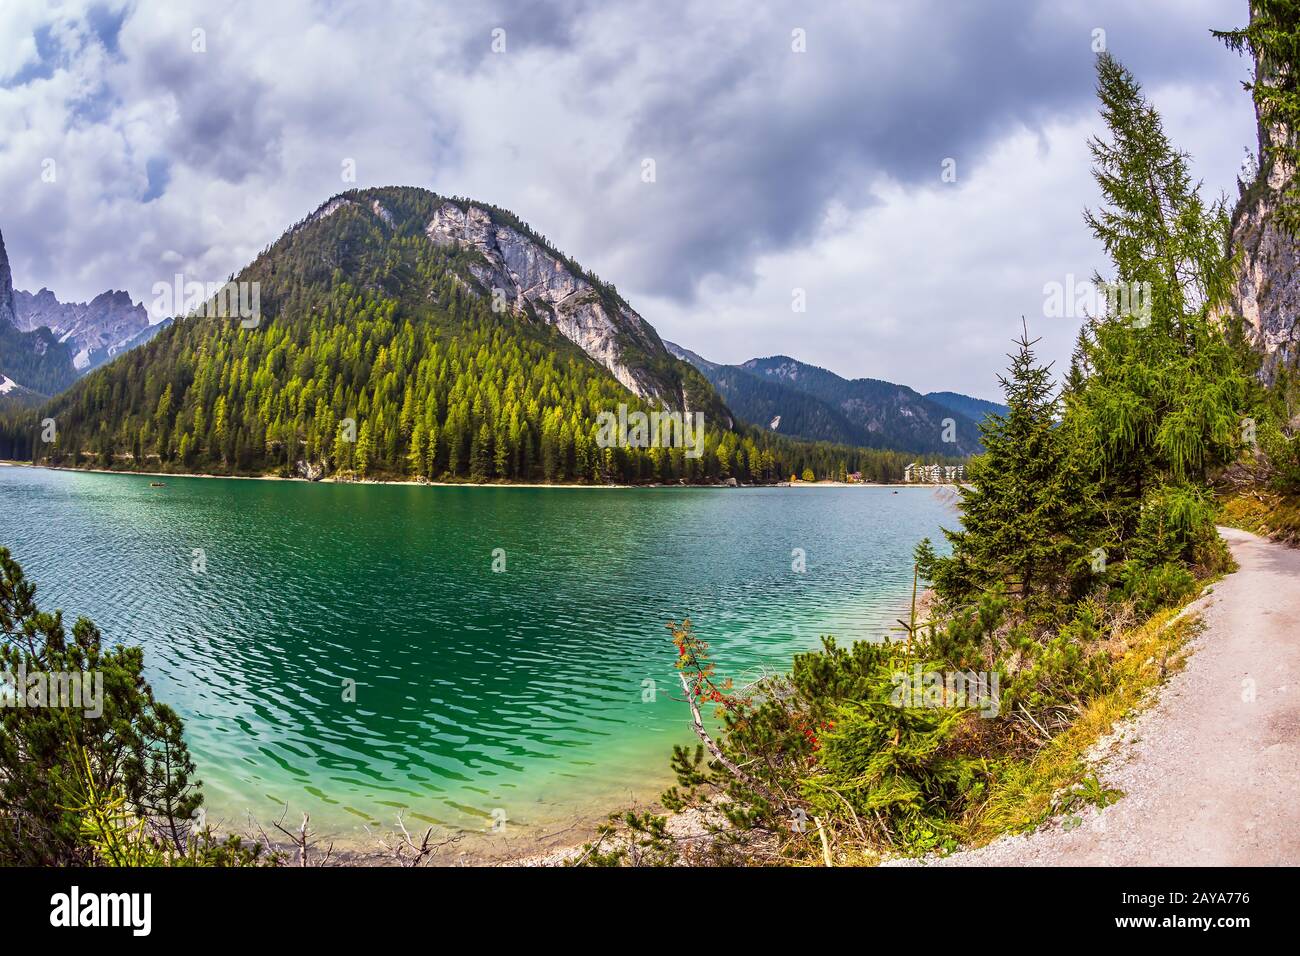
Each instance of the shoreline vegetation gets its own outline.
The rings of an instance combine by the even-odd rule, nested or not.
[[[1128,675],[1112,691],[1092,702],[1071,727],[1018,773],[1008,775],[999,788],[991,791],[983,807],[963,822],[964,833],[953,847],[931,852],[930,856],[982,847],[1003,836],[1033,832],[1053,820],[1065,820],[1067,825],[1089,807],[1103,808],[1123,795],[1100,787],[1097,770],[1113,742],[1123,737],[1122,731],[1158,702],[1165,683],[1187,663],[1189,643],[1202,624],[1192,607],[1210,594],[1221,578],[1216,576],[1178,605],[1124,629],[1112,639],[1123,650],[1119,663]],[[542,850],[524,851],[500,860],[485,858],[474,862],[483,865],[553,866],[582,865],[592,854],[637,851],[636,840],[625,831],[597,834],[593,840]],[[698,806],[665,813],[665,831],[675,843],[691,848],[682,853],[683,860],[708,856],[708,848],[729,825],[718,807]],[[884,852],[848,858],[812,858],[809,864],[830,866],[895,864],[914,860],[909,854]],[[652,813],[664,811],[660,801],[648,800],[640,805]],[[589,820],[575,821],[575,828],[590,827]]]
[[[884,859],[943,856],[1123,798],[1099,779],[1087,754],[1121,719],[1140,710],[1181,661],[1196,618],[1184,608],[1235,565],[1215,522],[1223,512],[1214,484],[1237,471],[1242,485],[1266,484],[1282,495],[1300,489],[1300,450],[1290,381],[1269,389],[1257,377],[1261,364],[1230,305],[1233,270],[1227,200],[1203,202],[1186,154],[1174,148],[1134,76],[1107,52],[1097,56],[1098,95],[1108,135],[1089,140],[1103,205],[1083,218],[1109,255],[1115,283],[1143,290],[1141,311],[1113,310],[1084,322],[1063,385],[1037,358],[1026,326],[1000,379],[1008,412],[982,425],[983,453],[972,459],[957,530],[945,530],[948,555],[922,540],[915,551],[916,581],[934,587],[934,606],[923,616],[912,610],[899,641],[843,647],[827,637],[823,651],[796,655],[790,672],[744,688],[734,688],[688,620],[669,624],[699,744],[672,754],[678,782],[660,798],[666,814],[630,809],[614,817],[577,861],[587,865],[874,865]],[[673,814],[699,811],[709,836],[703,841],[672,830]],[[1276,43],[1278,24],[1254,22],[1237,42]],[[706,728],[700,713],[710,707],[719,724]]]
[[[15,467],[79,473],[168,478],[193,478],[277,481],[319,484],[391,485],[398,486],[516,488],[547,489],[642,489],[665,488],[721,489],[742,488],[814,488],[819,487],[922,488],[935,489],[961,487],[953,484],[912,482],[845,482],[829,479],[825,480],[745,484],[732,485],[722,482],[707,484],[658,483],[554,483],[536,482],[460,481],[360,478],[341,479],[330,476],[314,480],[298,476],[266,475],[228,475],[180,472],[139,471],[38,464],[26,461],[0,460],[0,467]]]

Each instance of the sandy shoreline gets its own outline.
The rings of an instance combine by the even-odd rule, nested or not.
[[[36,465],[27,461],[0,461],[0,467],[15,467],[78,473],[164,478],[192,478],[292,482],[311,484],[387,485],[397,486],[479,488],[583,489],[650,489],[673,488],[716,489],[733,490],[733,486],[723,484],[598,484],[519,482],[458,482],[400,479],[387,480],[375,479],[362,479],[339,481],[331,477],[313,481],[304,478],[269,475],[217,475],[198,473],[135,471],[48,465]],[[873,482],[841,482],[829,481],[739,485],[735,489],[772,488],[926,488],[933,489],[953,486],[941,484]]]

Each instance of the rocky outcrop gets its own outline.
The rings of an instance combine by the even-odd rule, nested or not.
[[[111,291],[102,293],[87,303],[61,303],[51,290],[44,288],[34,294],[19,290],[14,295],[15,325],[22,331],[32,331],[43,327],[51,330],[62,342],[70,344],[75,351],[74,364],[77,371],[83,373],[107,361],[126,349],[149,327],[148,313],[142,303],[134,303],[125,291]]]
[[[1258,182],[1245,189],[1233,217],[1232,249],[1240,255],[1232,296],[1232,310],[1246,321],[1254,346],[1265,356],[1260,376],[1267,382],[1273,381],[1279,368],[1294,365],[1300,352],[1300,242],[1277,226],[1274,215],[1278,195],[1271,176],[1267,183]]]
[[[1239,179],[1240,197],[1232,216],[1230,250],[1239,256],[1229,310],[1243,318],[1256,348],[1264,355],[1260,376],[1271,384],[1280,368],[1295,365],[1300,353],[1300,238],[1280,227],[1277,214],[1282,192],[1294,178],[1295,172],[1271,147],[1282,141],[1288,131],[1257,121],[1259,168]],[[1265,78],[1269,70],[1257,64],[1257,74]]]
[[[514,311],[527,313],[554,326],[566,338],[611,372],[620,383],[643,399],[680,409],[685,403],[679,384],[669,375],[657,373],[654,365],[673,362],[654,330],[611,289],[599,285],[534,238],[495,220],[489,210],[444,200],[424,229],[429,239],[440,245],[462,245],[479,254],[468,268],[483,295],[492,297]]]
[[[12,276],[5,248],[2,234],[0,234],[0,325],[15,325],[15,313],[13,299]]]

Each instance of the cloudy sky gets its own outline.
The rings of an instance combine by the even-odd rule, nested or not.
[[[153,285],[182,271],[188,280],[221,281],[331,195],[351,186],[342,171],[354,163],[357,185],[414,184],[505,206],[618,289],[664,336],[720,362],[784,353],[843,373],[997,398],[995,373],[1023,314],[1050,357],[1065,361],[1078,321],[1044,316],[1044,284],[1086,278],[1103,264],[1079,214],[1097,201],[1085,140],[1098,129],[1093,84],[1094,47],[1103,44],[1137,74],[1210,193],[1235,196],[1244,147],[1255,143],[1245,64],[1208,33],[1244,22],[1246,0],[980,0],[879,0],[764,3],[759,0],[552,0],[427,3],[414,0],[104,0],[1,0],[0,22],[0,223],[19,289],[51,288],[65,301],[120,287],[148,303]]]

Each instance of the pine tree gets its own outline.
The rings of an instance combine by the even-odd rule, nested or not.
[[[1246,414],[1249,386],[1237,355],[1211,314],[1224,299],[1232,273],[1227,255],[1228,219],[1223,198],[1206,207],[1189,175],[1187,155],[1172,148],[1158,114],[1146,100],[1132,74],[1106,53],[1098,58],[1099,96],[1110,139],[1093,138],[1094,175],[1106,204],[1098,212],[1086,211],[1085,220],[1110,256],[1116,281],[1141,308],[1094,317],[1081,341],[1084,382],[1071,381],[1070,423],[1084,443],[1090,443],[1111,542],[1126,553],[1138,527],[1144,503],[1168,500],[1168,485],[1203,484],[1208,470],[1232,460],[1239,447],[1241,418]]]
[[[1262,134],[1261,141],[1265,144],[1257,181],[1266,183],[1279,179],[1280,200],[1276,219],[1291,235],[1300,235],[1300,134],[1300,33],[1300,4],[1294,0],[1252,0],[1250,22],[1247,27],[1236,30],[1211,32],[1235,52],[1248,52],[1256,62],[1251,83],[1243,84],[1252,93]]]
[[[411,476],[418,478],[423,477],[427,472],[427,463],[426,459],[427,453],[426,435],[423,422],[417,422],[412,429],[408,460]]]
[[[1089,145],[1094,161],[1093,174],[1107,203],[1099,212],[1085,211],[1085,221],[1113,259],[1116,282],[1129,289],[1136,283],[1150,282],[1154,324],[1178,335],[1185,317],[1196,314],[1204,303],[1222,299],[1232,275],[1225,257],[1228,219],[1223,197],[1206,207],[1199,196],[1199,185],[1191,180],[1188,154],[1175,150],[1165,134],[1159,114],[1147,100],[1133,75],[1107,52],[1097,57],[1098,94],[1111,139],[1091,138]]]
[[[1000,586],[1021,598],[1031,613],[1055,601],[1080,594],[1084,582],[1086,543],[1093,521],[1084,468],[1071,435],[1058,421],[1059,400],[1052,381],[1051,366],[1038,366],[1027,329],[1016,341],[1008,376],[999,376],[1008,411],[1003,417],[988,416],[980,426],[985,453],[972,459],[969,469],[971,487],[962,489],[961,530],[944,532],[954,548],[951,557],[933,559],[926,555],[939,596],[952,605],[967,604],[986,590]]]
[[[143,676],[142,649],[108,644],[92,622],[80,617],[69,634],[60,613],[41,612],[35,604],[35,590],[7,549],[0,547],[0,656],[0,671],[52,677],[56,673],[97,677],[100,714],[88,716],[82,700],[42,697],[43,706],[0,707],[0,860],[0,864],[85,865],[94,861],[69,796],[86,761],[107,777],[107,781],[134,814],[150,821],[152,831],[180,850],[189,832],[192,814],[202,803],[194,765],[183,739],[181,721],[174,711],[157,700]],[[32,694],[32,679],[17,692]]]
[[[472,442],[470,464],[470,476],[473,481],[484,481],[492,475],[492,434],[485,420]]]
[[[370,468],[372,447],[370,421],[366,420],[361,425],[355,445],[355,463],[359,478],[366,479]]]
[[[938,559],[929,536],[922,539],[914,548],[913,555],[916,574],[920,580],[928,582],[933,579],[936,563]]]
[[[1090,368],[1088,357],[1089,338],[1086,324],[1078,332],[1074,349],[1071,356],[1071,363],[1063,385],[1063,400],[1067,401],[1072,396],[1078,395],[1083,390]]]

